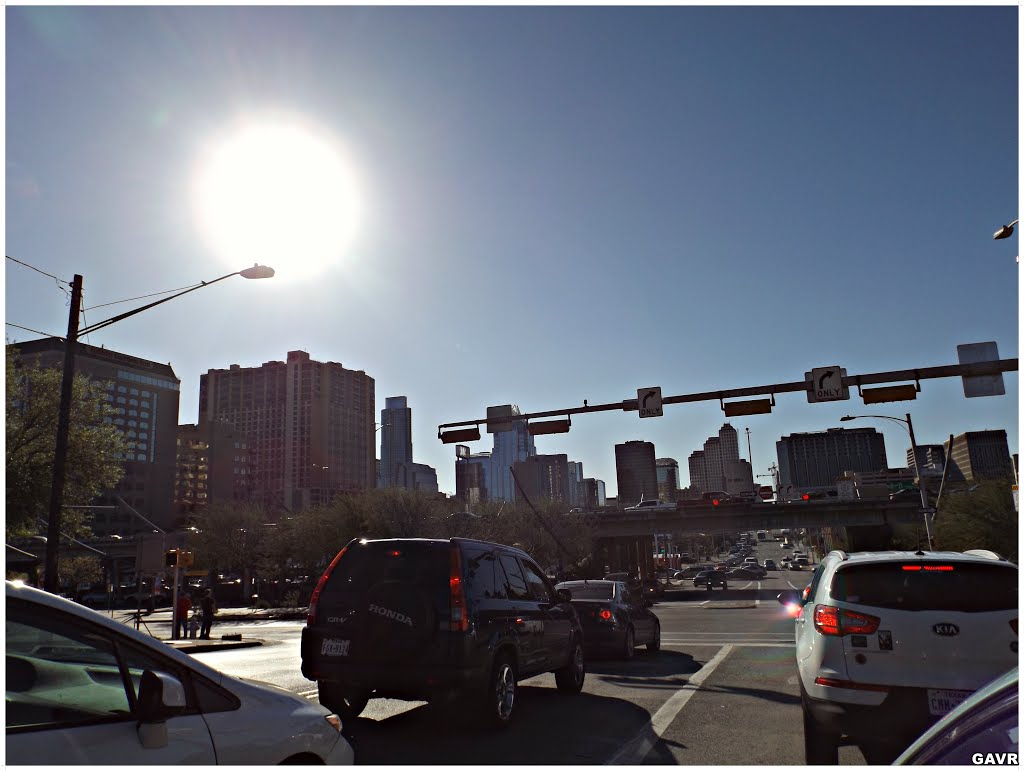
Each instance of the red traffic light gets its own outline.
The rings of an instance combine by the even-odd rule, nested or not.
[[[804,501],[808,501],[810,500],[810,496],[808,493],[804,493],[802,496],[802,500]]]

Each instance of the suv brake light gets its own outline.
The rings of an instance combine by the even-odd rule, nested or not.
[[[349,545],[346,545],[336,556],[328,566],[319,580],[311,596],[310,603],[307,615],[307,626],[312,626],[315,622],[317,603],[322,590],[329,578],[333,570],[346,552]]]
[[[458,545],[452,544],[450,548],[450,631],[459,631],[464,632],[468,630],[468,617],[461,577],[461,553]]]
[[[831,606],[818,604],[814,608],[814,625],[816,630],[823,634],[837,636],[844,636],[850,634],[872,634],[877,630],[881,620],[877,617]]]

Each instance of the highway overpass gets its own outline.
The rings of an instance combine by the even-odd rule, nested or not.
[[[710,504],[695,504],[679,509],[622,510],[609,511],[594,510],[592,519],[597,537],[641,536],[657,533],[713,533],[751,531],[770,529],[874,527],[897,524],[923,522],[919,502],[880,500],[823,500],[789,503],[730,503],[715,507]]]

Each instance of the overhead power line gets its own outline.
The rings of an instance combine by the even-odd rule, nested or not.
[[[10,255],[6,255],[6,258],[17,263],[36,271],[59,282],[60,280],[59,278],[36,267],[12,257]]]
[[[10,326],[44,336],[45,337],[53,337],[62,339],[62,336],[49,333],[25,327],[9,322],[5,322],[6,326]]]

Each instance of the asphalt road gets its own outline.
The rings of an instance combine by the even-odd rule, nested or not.
[[[804,765],[803,740],[791,620],[775,599],[783,589],[804,587],[811,576],[808,570],[771,572],[767,579],[733,584],[727,591],[692,588],[692,581],[678,581],[653,608],[662,623],[663,649],[653,656],[640,649],[633,661],[588,660],[584,692],[572,697],[557,692],[552,674],[521,682],[517,712],[509,729],[490,733],[472,727],[467,716],[439,706],[382,699],[372,700],[361,717],[346,723],[344,732],[353,740],[358,764],[502,765],[569,764]],[[268,621],[224,624],[221,629],[264,640],[262,647],[194,654],[202,660],[230,674],[264,680],[316,699],[316,686],[299,674],[299,637],[302,621]],[[865,764],[862,754],[855,746],[840,749],[841,765]],[[760,544],[757,557],[780,559],[785,553],[777,543]]]

